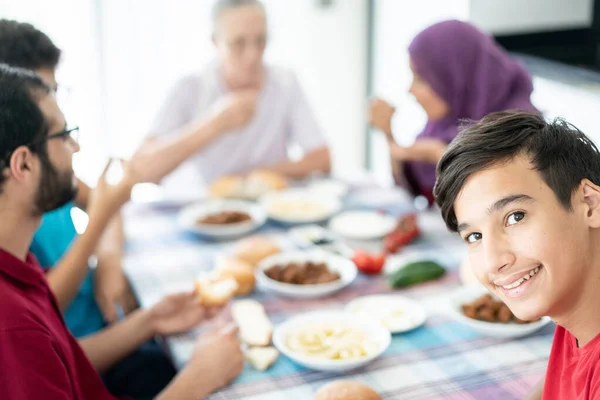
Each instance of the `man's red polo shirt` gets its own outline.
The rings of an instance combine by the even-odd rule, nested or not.
[[[29,253],[25,263],[0,248],[0,399],[62,399],[114,399],[105,387],[99,376],[74,338],[65,325],[54,296],[51,292],[42,270],[34,256]]]

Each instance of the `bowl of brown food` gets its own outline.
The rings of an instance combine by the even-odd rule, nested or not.
[[[229,239],[243,236],[257,229],[265,223],[267,219],[267,214],[260,205],[250,202],[234,200],[215,200],[204,202],[196,203],[186,207],[179,212],[178,221],[180,227],[190,232],[204,236],[220,239]]]
[[[357,270],[353,262],[343,257],[320,251],[312,251],[308,252],[293,252],[276,254],[265,259],[257,265],[256,276],[259,287],[287,297],[300,298],[313,298],[325,296],[338,291],[348,285],[356,278]]]
[[[458,321],[487,336],[503,338],[514,338],[528,335],[536,331],[551,322],[550,318],[543,317],[534,321],[525,321],[521,320],[513,314],[506,304],[491,294],[481,285],[475,286],[464,286],[454,292],[450,297],[449,305],[452,316]]]

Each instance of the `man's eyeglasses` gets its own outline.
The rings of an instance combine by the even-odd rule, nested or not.
[[[36,140],[26,146],[32,149],[38,146],[43,143],[47,142],[49,140],[57,138],[61,138],[64,140],[70,139],[77,143],[79,139],[79,127],[78,126],[66,129],[62,131],[47,135],[46,137]],[[4,168],[7,164],[12,154],[11,150],[4,158],[0,159],[0,168]]]
[[[70,128],[56,133],[50,134],[45,137],[30,143],[28,147],[31,146],[38,145],[49,140],[57,138],[61,138],[65,140],[69,138],[78,144],[79,136],[79,128],[77,125],[76,127]]]

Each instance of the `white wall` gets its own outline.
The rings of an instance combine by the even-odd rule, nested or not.
[[[533,31],[553,30],[575,28],[583,28],[591,26],[592,16],[593,0],[469,0],[469,17],[471,21],[483,29],[495,34],[502,34],[525,33]]]

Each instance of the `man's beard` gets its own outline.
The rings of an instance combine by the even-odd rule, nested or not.
[[[73,182],[73,171],[63,172],[58,171],[51,163],[46,155],[41,155],[40,158],[42,166],[42,172],[36,195],[34,206],[34,214],[38,216],[50,211],[57,209],[75,199],[78,189]]]

